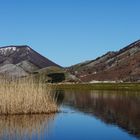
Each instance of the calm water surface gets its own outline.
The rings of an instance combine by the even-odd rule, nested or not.
[[[140,92],[116,91],[70,91],[59,91],[57,92],[59,99],[59,101],[61,112],[53,115],[29,115],[21,116],[23,115],[17,116],[0,116],[0,140],[60,140],[136,140],[140,139]]]

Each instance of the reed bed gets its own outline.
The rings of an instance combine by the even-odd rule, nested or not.
[[[52,95],[52,88],[49,86],[40,82],[35,83],[34,79],[30,78],[31,79],[24,78],[22,79],[14,80],[10,81],[12,80],[1,79],[0,82],[0,115],[2,114],[6,115],[21,114],[40,114],[45,113],[43,114],[49,113],[53,113],[58,111],[58,107],[56,103],[56,101]]]

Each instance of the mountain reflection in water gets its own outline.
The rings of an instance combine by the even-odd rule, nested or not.
[[[108,124],[111,124],[116,125],[121,128],[122,128],[129,133],[136,135],[138,137],[140,137],[140,94],[139,92],[117,91],[65,91],[65,93],[64,104],[72,107],[79,110],[80,111],[88,114],[93,115],[100,119],[104,122]]]
[[[5,140],[22,140],[33,139],[35,138],[40,139],[45,136],[44,135],[43,133],[45,130],[47,135],[48,134],[50,130],[51,131],[50,127],[52,126],[52,123],[54,119],[54,115],[14,115],[12,116],[0,116],[0,139]]]

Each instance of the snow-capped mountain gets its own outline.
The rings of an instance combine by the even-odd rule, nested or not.
[[[22,46],[9,46],[1,47],[0,50],[0,74],[6,74],[14,76],[18,75],[19,76],[25,76],[34,71],[47,67],[51,66],[55,66],[60,67],[60,66],[50,60],[38,53],[28,46],[24,45]]]

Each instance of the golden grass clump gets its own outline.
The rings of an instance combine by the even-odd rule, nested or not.
[[[46,85],[46,84],[41,83],[37,83],[32,79],[28,79],[24,78],[26,79],[21,79],[12,81],[4,80],[0,80],[0,114],[7,114],[5,115],[12,114],[34,114],[49,113],[53,113],[59,110],[58,109],[58,108],[55,100],[51,94],[52,92],[50,91],[52,91],[51,87]]]

